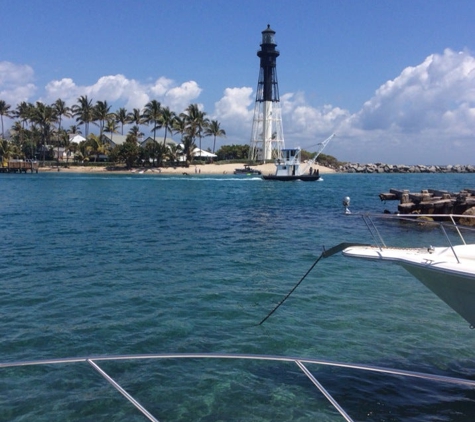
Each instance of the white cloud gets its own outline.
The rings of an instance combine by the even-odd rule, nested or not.
[[[426,58],[424,62],[417,66],[407,68],[395,79],[387,82],[376,91],[375,96],[365,103],[362,109],[354,118],[354,125],[367,130],[380,129],[389,129],[394,126],[407,133],[418,132],[424,128],[443,127],[441,118],[448,110],[456,110],[467,101],[473,103],[475,99],[475,58],[464,52],[456,53],[450,50],[446,50],[443,55],[432,55]]]
[[[474,161],[466,152],[474,150],[475,98],[475,58],[467,52],[457,52],[447,49],[442,55],[436,54],[430,55],[420,65],[406,68],[396,79],[387,82],[377,89],[374,96],[365,103],[360,111],[348,119],[343,126],[344,132],[358,146],[357,161],[370,161],[365,155],[373,161],[384,161],[388,162],[392,159],[398,162],[415,163],[449,163]],[[351,152],[347,151],[346,156],[351,160]]]
[[[411,163],[461,163],[474,162],[473,153],[475,145],[475,57],[468,51],[457,52],[447,49],[441,54],[432,54],[418,65],[406,68],[396,77],[380,86],[357,113],[351,114],[343,108],[331,105],[311,106],[302,92],[281,95],[285,144],[306,146],[325,139],[332,131],[338,134],[326,152],[342,160],[365,162]],[[203,90],[195,80],[178,83],[163,76],[152,82],[143,83],[120,74],[101,77],[93,85],[79,86],[70,77],[51,81],[46,86],[42,96],[45,102],[52,102],[61,97],[69,105],[74,104],[80,95],[88,95],[93,101],[106,100],[115,108],[125,107],[129,110],[143,107],[152,97],[177,112],[184,110],[190,103],[196,103]],[[250,87],[225,88],[222,98],[215,102],[213,112],[200,105],[212,118],[216,118],[227,133],[227,140],[232,143],[247,143],[250,137],[255,95]],[[37,101],[33,97],[36,93],[33,69],[29,66],[0,61],[0,96],[14,107],[22,101]]]
[[[10,86],[8,85],[16,86],[28,83],[33,79],[34,73],[33,69],[27,65],[20,65],[5,61],[0,61],[0,86]]]
[[[17,104],[23,101],[27,101],[36,91],[36,87],[33,82],[34,76],[34,71],[29,65],[21,65],[5,61],[0,61],[0,98],[15,108]]]
[[[226,119],[238,117],[243,120],[246,120],[252,117],[252,111],[248,110],[253,101],[252,97],[253,92],[252,88],[246,87],[240,88],[225,88],[224,95],[215,105],[215,109],[218,116],[222,119]]]
[[[308,138],[318,140],[318,137],[332,132],[345,119],[349,117],[349,112],[338,107],[327,105],[317,108],[310,106],[306,101],[303,93],[289,94],[282,95],[281,99],[284,122],[284,132],[303,139]]]
[[[76,99],[82,94],[78,94],[81,92],[82,88],[77,86],[71,78],[64,78],[60,80],[55,80],[48,83],[45,88],[45,97],[40,100],[46,103],[51,103],[60,97],[66,104],[71,105],[76,102]]]
[[[161,77],[157,79],[157,81],[151,87],[150,89],[153,94],[160,97],[164,96],[169,89],[173,86],[173,80],[163,77]]]
[[[134,108],[142,108],[153,98],[174,110],[181,112],[191,103],[198,98],[202,90],[195,81],[189,81],[177,86],[173,80],[163,77],[159,78],[152,84],[144,84],[132,79],[128,79],[123,75],[120,74],[101,77],[93,85],[85,86],[77,86],[71,78],[64,78],[60,80],[55,80],[48,83],[45,88],[45,95],[42,101],[49,103],[54,102],[57,98],[61,98],[69,105],[75,104],[79,96],[86,95],[94,102],[98,100],[106,100],[111,104],[117,105],[117,108],[124,107],[130,110]]]
[[[183,83],[179,86],[170,88],[164,92],[164,105],[168,106],[172,110],[174,110],[178,113],[184,111],[189,104],[194,103],[197,98],[198,98],[202,91],[198,84],[194,81],[190,81]]]

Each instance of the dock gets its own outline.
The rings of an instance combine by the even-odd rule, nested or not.
[[[0,169],[0,173],[25,173],[29,172],[34,173],[38,173],[39,164],[38,161],[28,160],[30,161],[16,160],[8,160],[1,163]]]
[[[475,206],[475,189],[470,189],[466,188],[457,192],[450,192],[445,190],[429,189],[425,189],[418,193],[412,193],[408,190],[390,189],[389,193],[380,193],[379,198],[383,201],[388,201],[399,200],[398,212],[402,214],[411,214],[415,213],[428,214],[462,214],[471,208]]]

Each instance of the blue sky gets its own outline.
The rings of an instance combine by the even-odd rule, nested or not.
[[[299,146],[310,150],[334,131],[337,135],[325,152],[345,161],[419,164],[475,164],[475,2],[471,0],[331,0],[257,1],[253,0],[141,1],[0,0],[0,97],[14,108],[22,101],[53,103],[59,97],[72,106],[81,94],[96,100],[108,100],[114,112],[118,107],[141,108],[152,98],[180,113],[189,103],[199,103],[209,116],[219,120],[228,135],[217,144],[249,143],[259,67],[258,51],[262,32],[269,23],[276,32],[277,48],[280,52],[277,65],[286,146]]]

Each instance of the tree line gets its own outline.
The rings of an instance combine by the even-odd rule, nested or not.
[[[208,118],[206,112],[200,110],[197,104],[191,104],[181,113],[176,113],[156,100],[149,101],[143,109],[135,108],[130,112],[123,108],[111,113],[111,105],[104,101],[93,102],[88,96],[80,96],[72,107],[68,107],[64,101],[60,99],[49,105],[40,102],[32,103],[22,102],[14,109],[3,100],[0,100],[1,133],[0,154],[4,159],[14,158],[29,159],[45,158],[52,153],[51,148],[58,148],[63,147],[67,155],[80,162],[95,160],[105,153],[109,157],[109,161],[125,163],[129,167],[140,161],[155,163],[162,165],[164,161],[177,162],[179,158],[184,155],[187,165],[191,162],[196,148],[200,149],[203,137],[213,137],[213,153],[215,152],[216,138],[226,136],[225,130],[221,128],[219,122]],[[112,140],[114,133],[124,135],[125,125],[132,125],[127,134],[126,142],[113,148],[104,142],[103,133],[109,133]],[[140,125],[150,125],[154,140],[141,147],[139,141],[144,135],[140,130]],[[4,132],[4,117],[15,120],[9,131],[11,140],[6,140]],[[180,143],[176,145],[167,144],[166,139],[169,134],[180,134]],[[70,142],[70,134],[84,134],[85,140],[78,144]],[[65,129],[62,125],[64,118],[74,118],[77,124]],[[156,142],[156,134],[157,130],[164,130],[163,142]],[[99,134],[90,133],[90,123],[99,128]]]

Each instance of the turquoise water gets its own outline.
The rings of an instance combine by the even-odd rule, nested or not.
[[[401,175],[324,175],[321,183],[280,183],[230,176],[92,175],[59,173],[31,175],[0,175],[1,244],[0,265],[1,358],[3,362],[77,356],[164,353],[244,353],[301,356],[378,365],[475,379],[475,330],[417,281],[397,267],[348,259],[340,255],[320,261],[292,296],[261,326],[257,325],[307,271],[323,250],[344,241],[372,242],[360,218],[343,215],[342,198],[350,196],[352,213],[398,209],[396,203],[381,203],[377,194],[396,188],[418,191],[427,188],[455,190],[475,186],[475,174]],[[251,362],[166,360],[117,363],[111,361],[101,365],[161,421],[342,421],[294,364]],[[86,364],[0,369],[0,421],[49,421],[146,420]],[[358,373],[353,371],[312,367],[316,376],[356,421],[471,421],[475,412],[475,390]],[[414,231],[398,227],[387,227],[384,232],[398,242],[416,246],[435,243],[432,230]]]

